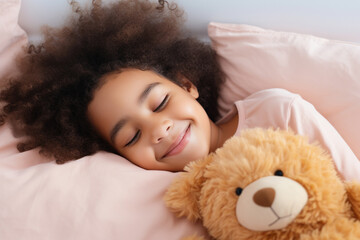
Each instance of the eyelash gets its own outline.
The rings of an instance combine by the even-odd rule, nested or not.
[[[138,130],[135,134],[133,138],[127,143],[126,143],[125,147],[129,146],[136,142],[140,136],[141,134],[140,130]]]
[[[162,110],[166,105],[169,99],[169,95],[167,94],[164,98],[162,102],[153,110],[153,112],[157,112]]]
[[[169,95],[167,94],[162,101],[153,111],[153,112],[157,112],[162,110],[166,105],[167,104],[169,99]],[[128,146],[132,145],[134,143],[140,138],[141,134],[140,130],[138,130],[135,134],[133,138],[127,143],[126,143],[125,147]]]

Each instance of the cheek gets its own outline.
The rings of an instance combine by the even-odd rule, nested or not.
[[[156,160],[154,157],[154,153],[151,148],[148,148],[143,146],[137,145],[139,146],[132,146],[131,149],[125,151],[121,151],[120,154],[128,160],[138,166],[142,168],[152,170],[152,169],[156,169]]]
[[[197,119],[197,121],[207,121],[208,117],[205,111],[202,106],[198,103],[198,101],[189,95],[189,96],[184,97],[182,98],[176,99],[174,105],[171,109],[176,113],[181,114]]]

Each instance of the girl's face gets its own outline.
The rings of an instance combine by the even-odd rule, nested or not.
[[[126,69],[118,73],[113,73],[104,77],[104,83],[95,91],[94,96],[88,107],[88,114],[90,121],[101,136],[109,142],[121,155],[142,168],[158,170],[181,171],[187,163],[207,155],[210,150],[211,130],[213,124],[202,107],[196,100],[198,92],[195,86],[185,78],[183,88],[154,72],[135,69]]]

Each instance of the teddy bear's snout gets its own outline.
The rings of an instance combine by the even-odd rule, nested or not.
[[[272,188],[264,188],[259,190],[254,194],[253,201],[258,205],[264,207],[271,207],[275,198],[275,190]]]
[[[298,215],[307,203],[308,197],[307,193],[303,186],[297,182],[287,177],[281,176],[267,176],[256,180],[248,185],[240,192],[235,194],[239,195],[236,206],[236,214],[238,222],[244,227],[254,231],[265,231],[279,229],[283,228],[290,224]]]

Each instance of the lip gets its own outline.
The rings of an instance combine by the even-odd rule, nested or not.
[[[179,154],[186,146],[189,141],[190,137],[190,123],[187,128],[178,136],[176,140],[169,148],[166,153],[162,158],[167,157]]]

